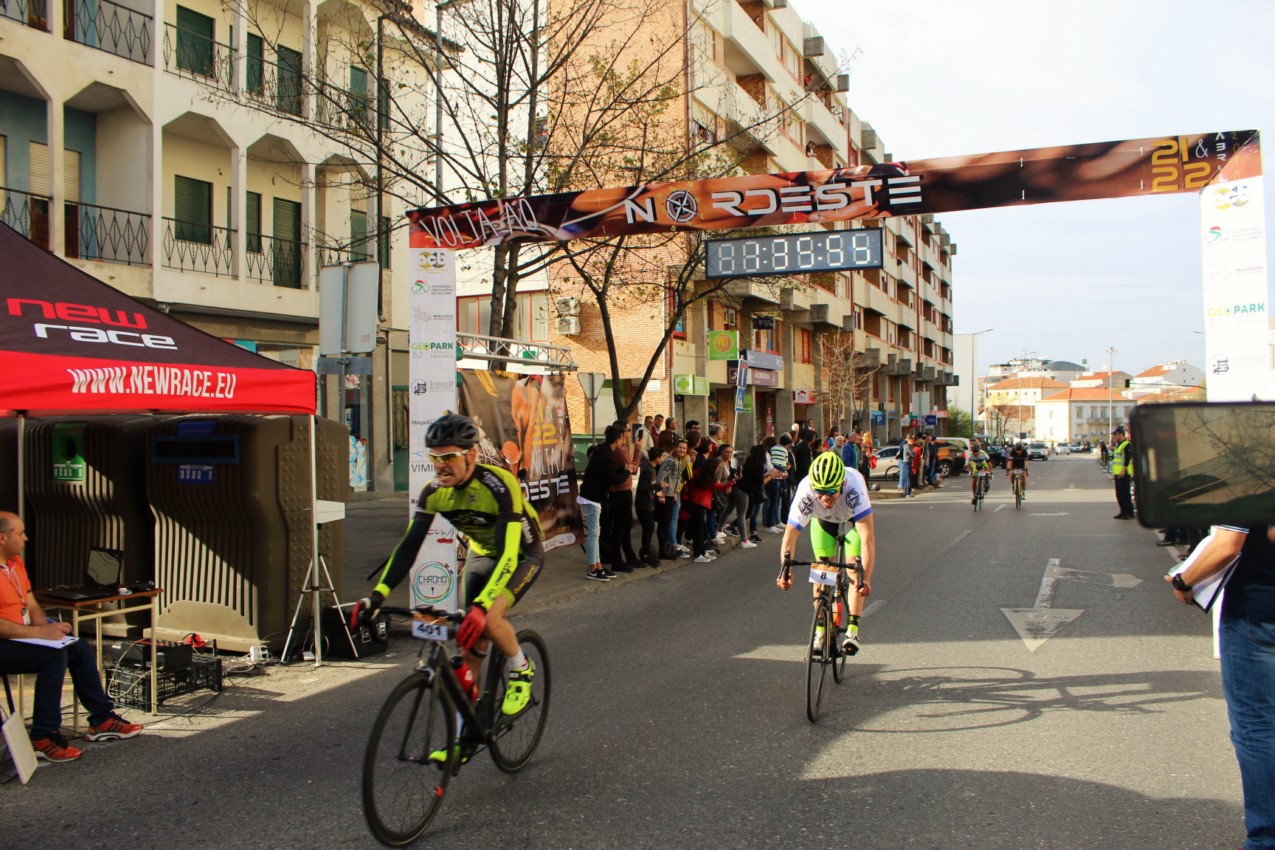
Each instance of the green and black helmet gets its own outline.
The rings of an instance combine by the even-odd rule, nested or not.
[[[825,451],[816,457],[810,468],[809,476],[813,490],[828,492],[841,490],[844,484],[846,469],[840,457],[833,451]]]

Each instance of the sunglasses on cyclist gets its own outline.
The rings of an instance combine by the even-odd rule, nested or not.
[[[839,495],[841,491],[840,487],[835,489],[814,489],[815,494],[821,497]]]
[[[449,463],[466,455],[467,451],[457,451],[442,453],[429,453],[429,457],[430,461],[436,464],[445,463]]]

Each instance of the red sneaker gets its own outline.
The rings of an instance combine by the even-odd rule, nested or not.
[[[91,727],[84,739],[91,742],[125,739],[138,735],[143,729],[142,724],[130,723],[113,712],[103,723]]]
[[[31,741],[36,758],[51,762],[67,762],[79,759],[83,753],[80,749],[70,746],[60,732],[55,731],[45,738]]]

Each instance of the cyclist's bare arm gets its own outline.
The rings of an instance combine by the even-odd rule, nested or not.
[[[856,522],[855,526],[860,538],[860,557],[864,570],[864,579],[862,584],[857,590],[859,595],[865,597],[870,595],[872,575],[875,563],[875,547],[874,514],[869,514]]]
[[[786,562],[795,558],[796,544],[802,530],[786,523],[781,545],[781,562]],[[785,591],[791,587],[792,583],[791,571],[787,569],[782,569],[776,580],[777,587]]]

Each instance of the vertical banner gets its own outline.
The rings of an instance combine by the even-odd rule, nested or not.
[[[415,513],[419,496],[424,486],[434,477],[425,442],[428,425],[446,412],[456,411],[456,285],[455,252],[442,249],[412,247],[409,252],[411,275],[409,302],[410,398],[409,456],[410,484],[409,516]],[[411,605],[436,605],[456,611],[459,599],[456,558],[456,531],[442,516],[437,516],[410,572]]]
[[[1211,401],[1245,401],[1270,383],[1267,274],[1264,226],[1263,177],[1255,176],[1215,183],[1200,191],[1199,202],[1202,246],[1207,398]]]
[[[576,496],[577,491],[570,425],[567,412],[564,379],[562,375],[536,376],[481,370],[464,370],[460,390],[461,411],[474,420],[480,431],[479,462],[504,467],[520,481],[524,495],[537,510],[544,537],[546,551],[582,541],[582,526]]]

